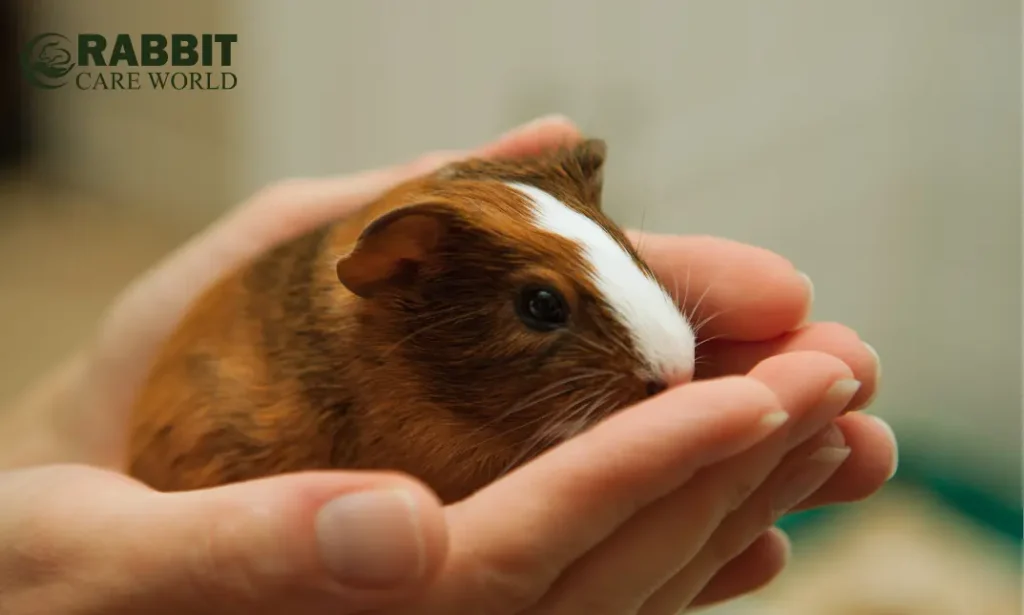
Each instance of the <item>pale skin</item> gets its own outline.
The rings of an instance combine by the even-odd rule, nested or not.
[[[629,409],[551,451],[460,503],[443,508],[425,487],[410,477],[389,473],[343,471],[294,474],[188,493],[158,494],[121,474],[127,407],[144,374],[146,362],[203,286],[257,252],[367,203],[394,184],[464,155],[518,155],[581,137],[568,120],[549,117],[511,132],[476,151],[433,154],[406,165],[342,178],[291,181],[259,193],[145,275],[116,301],[91,344],[41,380],[8,412],[0,433],[0,502],[0,611],[7,613],[346,613],[615,614],[665,615],[747,593],[769,582],[786,565],[787,538],[772,525],[786,511],[863,499],[878,490],[896,469],[895,441],[886,425],[861,411],[876,393],[879,369],[876,354],[842,324],[804,323],[813,297],[806,279],[784,258],[760,249],[715,238],[634,235],[656,272],[666,280],[689,278],[685,308],[716,315],[700,332],[715,339],[700,348],[708,363],[702,378]],[[342,495],[368,494],[361,509],[324,506]]]

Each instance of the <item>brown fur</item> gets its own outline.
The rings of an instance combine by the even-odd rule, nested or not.
[[[337,468],[395,469],[425,480],[446,503],[461,499],[559,440],[549,430],[560,420],[585,417],[591,422],[646,396],[645,384],[636,374],[638,361],[625,330],[613,319],[586,275],[586,264],[574,243],[531,226],[524,198],[500,182],[515,179],[545,189],[601,224],[644,266],[619,228],[600,211],[601,173],[606,152],[602,141],[593,141],[526,160],[465,161],[400,186],[350,219],[333,223],[275,249],[220,282],[201,297],[162,350],[133,411],[130,474],[160,490],[194,489],[292,471]],[[512,303],[521,285],[539,280],[560,288],[570,305],[571,325],[567,330],[544,333],[527,329],[517,317]]]

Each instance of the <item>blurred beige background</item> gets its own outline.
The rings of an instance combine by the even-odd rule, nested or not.
[[[469,147],[539,113],[562,112],[610,143],[607,206],[620,222],[663,232],[717,234],[771,248],[789,258],[816,282],[815,318],[849,323],[880,352],[884,366],[883,392],[872,409],[892,423],[908,450],[1011,500],[1020,498],[1022,338],[1021,169],[1021,3],[1017,0],[724,0],[605,2],[582,0],[524,0],[516,2],[357,0],[133,2],[129,0],[33,0],[34,32],[236,32],[237,89],[231,92],[41,92],[39,183],[8,181],[1,197],[33,204],[6,214],[0,232],[0,328],[26,356],[1,379],[0,399],[81,339],[116,289],[192,232],[267,182],[295,175],[342,173],[404,160],[430,149]]]
[[[52,178],[163,228],[170,221],[194,228],[270,181],[290,176],[346,172],[400,161],[431,149],[471,146],[538,114],[560,111],[609,141],[608,206],[618,221],[656,231],[717,234],[775,249],[809,274],[816,284],[816,318],[841,321],[855,327],[883,358],[886,385],[874,409],[908,437],[921,438],[955,468],[984,463],[984,477],[1017,494],[1021,462],[1021,185],[1020,4],[1018,0],[941,0],[610,2],[530,0],[515,3],[359,1],[133,2],[129,0],[34,0],[37,27],[69,32],[236,31],[237,90],[229,92],[42,92],[43,165]]]

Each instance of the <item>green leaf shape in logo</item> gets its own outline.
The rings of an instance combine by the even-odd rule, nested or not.
[[[21,64],[27,80],[34,86],[45,89],[56,89],[64,86],[67,82],[61,81],[77,66],[72,61],[72,56],[69,49],[73,48],[69,39],[61,34],[51,32],[38,35],[30,40],[22,50],[21,59]]]

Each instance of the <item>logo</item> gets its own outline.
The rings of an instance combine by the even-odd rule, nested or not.
[[[93,33],[83,33],[71,38],[55,32],[47,32],[34,37],[21,49],[20,60],[23,74],[28,83],[39,89],[54,90],[67,86],[84,91],[109,90],[230,90],[236,87],[238,80],[235,73],[225,69],[232,66],[232,47],[238,40],[237,34],[148,34],[134,35],[122,33],[111,36]]]
[[[69,73],[77,66],[72,59],[73,43],[66,37],[57,33],[44,33],[33,38],[26,44],[21,53],[21,65],[26,78],[33,86],[44,89],[56,89],[66,85]]]

